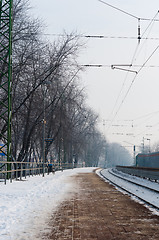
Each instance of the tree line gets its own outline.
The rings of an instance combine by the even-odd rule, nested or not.
[[[12,51],[13,65],[12,69],[13,73],[12,94],[12,160],[21,162],[24,161],[41,160],[44,156],[46,162],[49,160],[54,161],[55,159],[64,163],[71,163],[78,164],[78,162],[85,162],[86,166],[97,166],[100,157],[104,152],[106,141],[97,128],[97,114],[88,107],[86,103],[86,94],[80,82],[80,74],[83,70],[77,61],[79,52],[83,45],[75,34],[70,34],[64,33],[63,37],[60,37],[51,43],[44,38],[42,33],[44,29],[40,21],[31,17],[29,11],[29,1],[25,0],[13,0],[13,34]],[[6,132],[6,126],[1,120],[1,132]],[[6,140],[1,139],[2,143]]]

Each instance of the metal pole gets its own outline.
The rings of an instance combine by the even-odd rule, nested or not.
[[[134,164],[136,167],[136,155],[135,157],[136,153],[136,148],[134,144],[133,148],[134,154]]]
[[[5,128],[3,132],[3,126],[1,126],[1,129],[0,136],[3,141],[4,145],[7,146],[7,151],[6,155],[7,157],[7,161],[10,162],[11,160],[11,118],[12,112],[11,105],[11,101],[12,79],[12,16],[13,0],[0,0],[0,48],[1,56],[0,60],[1,72],[1,81],[0,86],[1,96],[7,96],[3,99],[1,99],[0,104],[0,119],[3,120]],[[9,162],[7,165],[7,170],[10,171],[11,169],[11,165]],[[10,173],[8,171],[7,176],[9,179]]]
[[[0,0],[0,28],[1,26],[1,21],[2,9],[2,0]]]
[[[149,142],[149,154],[151,152],[150,145],[150,139],[147,138],[147,139]]]
[[[8,136],[7,153],[7,161],[11,161],[11,125],[12,113],[11,100],[12,82],[12,10],[13,0],[10,0],[9,20],[9,59],[8,76]],[[7,164],[7,170],[10,171],[11,169],[11,164]],[[8,178],[10,177],[11,173],[8,173]]]
[[[144,149],[144,136],[143,139],[143,154],[145,152]]]
[[[46,123],[45,116],[46,118],[45,114],[46,116],[45,111],[45,96],[46,92],[45,89],[46,91],[45,86],[44,84],[43,98],[43,176],[44,178],[45,170],[45,125]]]

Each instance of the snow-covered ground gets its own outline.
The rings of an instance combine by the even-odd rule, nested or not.
[[[130,182],[128,182],[115,176],[111,174],[112,169],[106,169],[102,170],[102,175],[103,175],[115,184],[125,189],[133,194],[135,194],[139,198],[144,200],[148,202],[157,208],[159,208],[159,193],[149,190],[144,187],[139,186],[132,183],[130,183],[132,182],[136,183],[143,185],[155,190],[159,191],[159,183],[149,181],[149,180],[144,179],[126,174],[116,170],[115,173],[120,176],[124,177],[126,179],[130,180]],[[152,212],[158,215],[159,215],[159,212],[149,207]],[[135,200],[137,200],[133,197],[131,197]]]
[[[13,183],[8,183],[5,186],[4,183],[0,182],[0,240],[40,240],[43,233],[50,230],[49,224],[48,224],[53,213],[59,206],[62,201],[70,198],[72,192],[78,191],[78,186],[72,181],[70,177],[75,175],[79,173],[85,173],[92,172],[95,168],[81,168],[77,169],[56,172],[53,176],[53,174],[48,175],[46,174],[44,178],[41,176],[27,177],[27,179],[23,181],[13,181]],[[117,183],[128,187],[130,191],[133,190],[135,194],[139,194],[139,197],[144,197],[151,201],[159,207],[159,195],[156,193],[149,192],[140,188],[139,186],[134,187],[131,183],[124,183],[121,179],[117,179]],[[148,185],[157,189],[159,188],[159,184],[154,182],[153,183],[147,180],[125,174],[121,175],[125,177],[143,184]],[[101,171],[108,177],[108,170]],[[111,180],[115,180],[116,176],[111,176]],[[153,210],[154,214],[159,214],[158,211]],[[118,174],[122,173],[116,172]]]
[[[23,181],[13,181],[13,183],[8,183],[5,186],[4,183],[0,183],[0,240],[31,240],[39,239],[40,234],[45,231],[49,231],[48,223],[50,218],[52,214],[63,200],[70,197],[70,192],[77,190],[77,186],[68,178],[79,173],[92,172],[94,168],[80,168],[78,169],[68,170],[56,172],[55,174],[45,175],[45,177],[40,176],[28,177]]]

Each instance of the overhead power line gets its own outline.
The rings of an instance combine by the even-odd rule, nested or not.
[[[104,39],[128,39],[137,40],[138,38],[139,37],[125,36],[112,36],[98,35],[80,35],[79,37],[89,38]],[[155,37],[154,38],[152,37],[142,37],[143,40],[159,40],[159,38]]]
[[[136,74],[132,81],[129,88],[128,89],[119,107],[117,111],[115,117],[117,115],[119,111],[127,96],[130,91],[131,88],[136,79],[137,75]],[[143,64],[140,68],[138,72],[136,73],[139,73],[143,68],[146,64],[151,58],[154,54],[159,48],[159,44],[155,49]]]
[[[135,76],[134,76],[133,80],[132,80],[130,85],[126,93],[119,106],[110,124],[110,125],[107,130],[110,128],[113,122],[121,108],[121,107],[124,103],[129,93],[131,88],[132,88],[132,86],[134,83],[138,75],[145,66],[146,64],[151,58],[159,48],[159,45],[158,45],[147,59],[142,65]]]
[[[138,19],[145,21],[153,21],[151,20],[155,21],[159,21],[159,19],[155,19],[143,18],[136,16],[126,11],[112,5],[104,1],[100,0],[97,0],[100,2],[108,6],[121,12],[125,14],[130,16],[131,17],[136,18],[134,19],[140,20]]]
[[[95,68],[113,68],[111,67],[116,65],[102,64],[83,64],[80,66],[84,67],[88,67],[92,68],[90,67]],[[131,65],[131,67],[139,68],[143,67],[141,68],[158,68],[159,66],[159,65],[143,65],[145,66],[141,65]]]
[[[108,3],[104,1],[100,0],[97,0],[100,2],[110,7],[123,13],[130,16],[131,17],[132,17],[138,20],[138,43],[139,45],[142,37],[141,36],[140,25],[140,21],[143,20],[151,21],[148,27],[147,28],[149,28],[149,26],[150,26],[152,22],[157,21],[159,21],[159,19],[156,19],[157,14],[158,16],[159,11],[157,11],[157,13],[153,19],[143,18],[136,16],[128,12],[123,10]],[[148,30],[146,29],[144,33],[143,34]]]
[[[70,34],[70,36],[78,37],[81,38],[85,38],[100,39],[128,39],[137,40],[138,38],[139,37],[127,36],[117,36],[101,35],[81,35],[83,34],[78,35],[74,35]],[[40,34],[35,33],[31,33],[27,34],[25,33],[23,34],[24,33],[20,34],[24,36],[32,35],[36,35],[49,36],[64,37],[67,35],[65,34],[49,33],[38,33]],[[142,37],[143,40],[159,40],[159,37]]]
[[[108,6],[121,12],[132,17],[136,19],[138,19],[138,17],[121,9],[110,4],[104,1],[100,0],[97,0],[100,2]]]
[[[154,111],[156,112],[152,112],[145,115],[140,116],[134,119],[135,121],[139,119],[146,118],[153,115],[159,114],[159,111]]]
[[[114,71],[114,69],[130,72],[138,74],[137,73],[139,72],[132,70],[130,70],[130,67],[132,67],[132,64],[128,65],[127,63],[127,65],[121,64],[117,65],[111,65],[111,67]],[[124,67],[129,67],[129,69],[123,68]]]
[[[117,115],[120,110],[121,107],[125,101],[126,98],[133,84],[134,83],[138,73],[144,68],[145,68],[147,63],[149,60],[158,49],[158,46],[141,66],[139,70],[137,71],[135,76],[131,82],[130,86],[129,86],[127,91],[119,106],[119,107],[116,112],[111,123],[113,122]],[[151,21],[146,29],[142,35],[140,35],[140,19],[138,19],[138,43],[133,56],[131,63],[131,67],[136,65],[133,64],[133,63],[135,59],[135,56],[137,52],[140,45],[139,42],[140,44],[141,37],[143,40],[143,37],[154,21],[158,14],[158,12],[157,12]],[[111,114],[112,115],[117,104],[120,96],[124,87],[128,74],[129,70],[130,72],[130,67],[127,72],[127,74],[124,80],[124,82],[118,96],[112,111]],[[111,126],[111,125],[106,129],[108,130]],[[147,37],[144,39],[147,40]],[[155,66],[153,65],[152,65],[153,67]],[[124,71],[126,71],[125,68]],[[119,69],[122,70],[124,69]]]

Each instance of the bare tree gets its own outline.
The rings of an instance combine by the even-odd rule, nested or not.
[[[103,150],[104,140],[96,127],[97,115],[90,109],[86,106],[85,99],[85,95],[82,87],[78,84],[79,74],[81,69],[76,61],[81,44],[78,38],[75,34],[66,34],[51,44],[44,41],[41,36],[42,27],[40,22],[36,19],[32,19],[29,15],[29,6],[27,0],[14,0],[14,8],[13,21],[14,19],[13,32],[13,92],[12,96],[13,102],[12,139],[13,151],[12,151],[14,159],[18,161],[29,161],[32,157],[42,159],[43,147],[43,138],[42,140],[44,121],[45,123],[45,138],[53,140],[45,144],[45,155],[46,159],[56,157],[63,163],[76,164],[84,159],[87,166],[97,166],[101,154]],[[6,131],[5,123],[2,127],[2,132]]]

